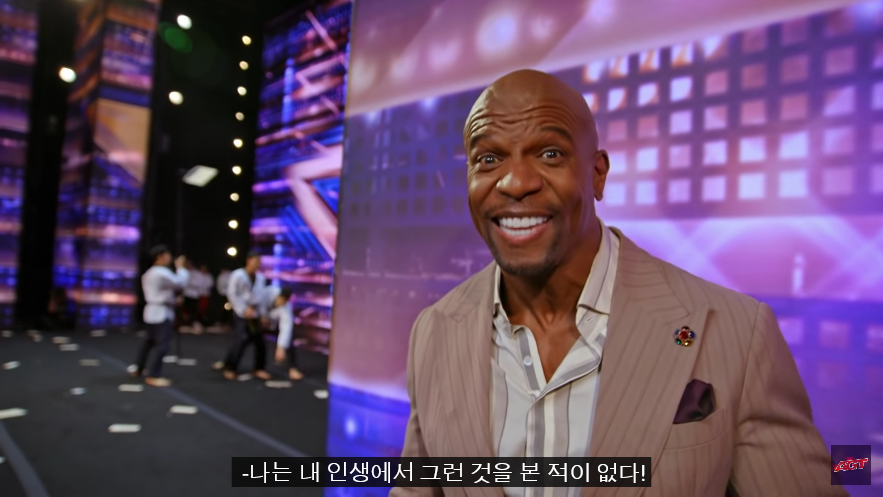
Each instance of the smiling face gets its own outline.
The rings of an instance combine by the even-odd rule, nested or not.
[[[531,277],[549,274],[588,241],[595,214],[593,198],[601,199],[608,166],[606,152],[598,150],[598,140],[592,115],[581,95],[553,76],[535,71],[518,71],[500,79],[483,92],[472,109],[464,130],[464,142],[468,158],[468,199],[473,222],[503,271],[511,274]]]

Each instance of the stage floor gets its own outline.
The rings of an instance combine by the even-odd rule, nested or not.
[[[25,416],[0,421],[0,483],[4,497],[33,495],[98,497],[177,496],[210,495],[214,497],[259,495],[322,495],[322,489],[237,489],[231,487],[231,456],[325,456],[328,403],[315,397],[314,391],[328,388],[325,379],[326,357],[302,352],[301,361],[308,378],[288,388],[270,389],[260,380],[229,382],[210,366],[224,354],[228,337],[215,335],[182,335],[183,356],[197,360],[195,367],[166,363],[165,375],[174,381],[171,388],[144,387],[143,392],[121,392],[119,385],[141,383],[127,376],[126,367],[134,360],[140,340],[135,334],[109,334],[104,337],[91,337],[88,333],[44,334],[39,344],[21,332],[10,338],[0,338],[0,365],[18,361],[18,367],[0,370],[0,411],[17,407],[28,411]],[[108,426],[120,423],[142,425],[139,433],[109,433]],[[64,352],[52,340],[57,336],[66,336],[80,349]],[[199,408],[195,415],[169,414],[171,406],[190,405]],[[251,355],[249,350],[240,369],[250,370]],[[80,365],[85,358],[99,361],[97,366]],[[75,396],[70,389],[83,388],[86,392]],[[284,370],[272,370],[275,375],[284,375]]]

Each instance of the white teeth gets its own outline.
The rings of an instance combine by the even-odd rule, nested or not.
[[[515,238],[525,238],[531,236],[535,231],[539,229],[538,227],[534,227],[525,229],[515,229],[511,228],[501,227],[501,230],[505,233],[510,237]]]
[[[528,229],[542,224],[548,221],[549,217],[523,217],[519,218],[509,217],[504,218],[500,218],[499,221],[500,226],[504,228],[515,229]]]
[[[504,232],[511,237],[522,238],[531,236],[540,226],[548,221],[549,217],[507,217],[499,219],[499,225]]]

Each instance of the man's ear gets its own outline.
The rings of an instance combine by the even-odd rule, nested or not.
[[[594,196],[597,201],[601,201],[603,198],[603,194],[607,176],[610,166],[609,156],[606,150],[598,150],[595,154],[594,158],[592,183]]]

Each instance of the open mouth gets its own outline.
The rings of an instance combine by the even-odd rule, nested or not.
[[[526,240],[539,233],[544,229],[551,218],[547,216],[511,217],[499,217],[494,220],[502,233],[509,239],[513,241],[521,241]]]

